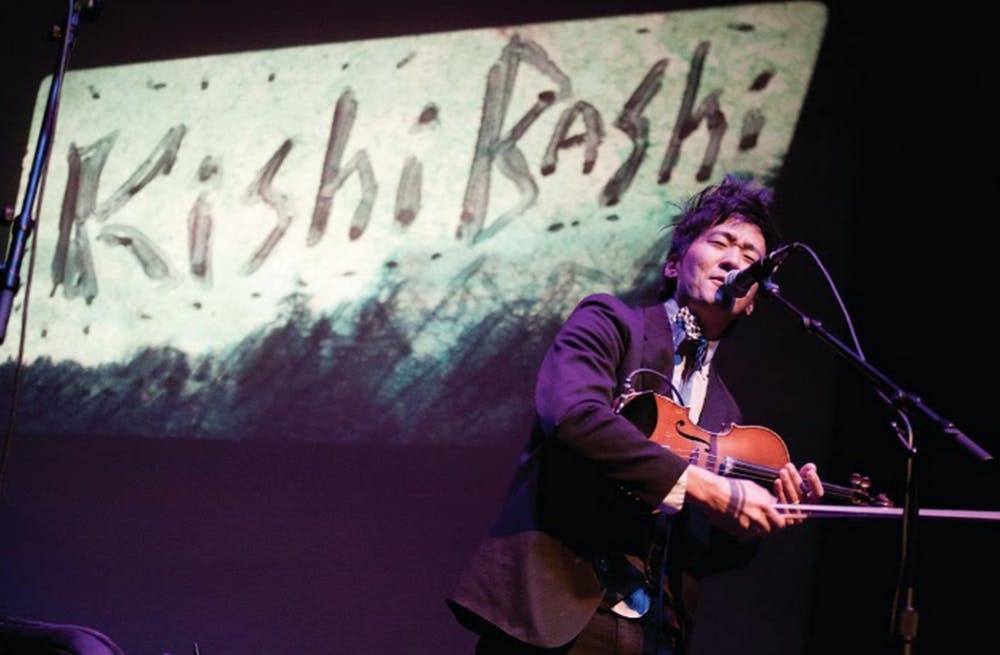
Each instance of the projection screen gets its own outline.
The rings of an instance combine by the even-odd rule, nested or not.
[[[619,295],[655,291],[673,217],[689,194],[731,172],[773,183],[791,141],[827,20],[820,3],[794,1],[457,31],[71,70],[66,77],[38,221],[31,284],[16,297],[11,334],[28,306],[20,430],[33,434],[400,443],[469,443],[497,437],[500,427],[521,421],[534,372],[556,327],[584,294],[601,290]],[[31,138],[37,135],[51,80],[40,83]]]

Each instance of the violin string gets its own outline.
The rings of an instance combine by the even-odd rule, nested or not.
[[[774,481],[778,476],[778,470],[773,468],[734,458],[729,458],[732,474],[736,477],[742,478],[765,484]],[[851,501],[857,500],[859,492],[853,489],[824,482],[824,495],[842,500]],[[677,454],[688,458],[699,449],[691,449],[685,453],[677,452]]]
[[[738,476],[760,482],[769,482],[778,477],[778,471],[774,469],[757,465],[739,460],[734,460],[735,462],[732,469]],[[857,492],[848,488],[823,482],[825,496],[838,498],[844,500],[854,500],[857,496]]]

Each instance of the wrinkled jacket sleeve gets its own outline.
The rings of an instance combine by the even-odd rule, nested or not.
[[[553,439],[596,466],[602,477],[617,483],[653,509],[658,506],[686,468],[687,462],[651,440],[627,419],[614,411],[613,405],[622,377],[631,372],[622,370],[628,352],[642,352],[643,344],[631,342],[642,337],[642,313],[610,295],[596,294],[582,300],[567,319],[543,360],[536,384],[535,405],[544,438]]]

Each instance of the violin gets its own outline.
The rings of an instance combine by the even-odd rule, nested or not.
[[[777,477],[781,468],[791,460],[787,446],[778,434],[766,427],[733,425],[725,432],[715,433],[701,428],[690,418],[689,409],[658,393],[646,391],[626,394],[617,400],[616,411],[629,420],[653,441],[688,460],[690,464],[724,476],[752,480],[768,488]],[[881,507],[892,507],[894,503],[884,494],[871,494],[871,480],[866,476],[852,474],[849,487],[823,482],[824,500],[848,504]]]

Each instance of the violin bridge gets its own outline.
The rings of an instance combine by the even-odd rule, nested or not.
[[[728,475],[734,466],[734,461],[731,457],[727,457],[720,461],[710,448],[695,447],[691,451],[689,458],[689,464],[723,475]]]

